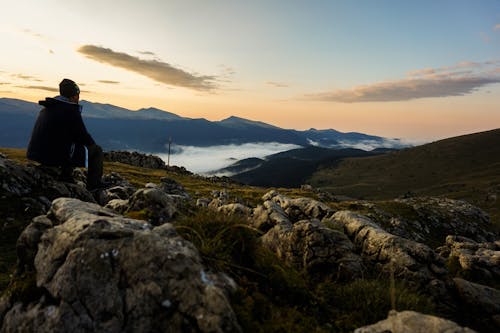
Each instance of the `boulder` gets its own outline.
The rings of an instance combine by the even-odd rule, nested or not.
[[[365,216],[349,211],[339,211],[333,215],[332,219],[338,224],[343,226],[345,234],[354,242],[356,250],[361,256],[374,264],[387,273],[394,271],[396,276],[421,284],[427,284],[434,279],[439,279],[446,275],[447,271],[444,267],[444,260],[434,253],[434,251],[426,245],[391,234],[384,230],[377,224]]]
[[[391,311],[387,319],[383,320],[371,325],[356,329],[353,333],[385,333],[389,332],[394,333],[457,333],[474,333],[475,331],[466,327],[462,327],[452,321],[438,317],[419,313],[412,311],[403,311],[401,312]]]
[[[291,224],[291,223],[286,214],[281,207],[275,201],[267,200],[262,204],[253,209],[252,216],[250,220],[252,226],[264,232],[268,231],[276,225],[282,225],[286,226]]]
[[[104,153],[104,158],[108,161],[114,162],[118,162],[135,166],[139,167],[155,169],[165,169],[166,167],[165,163],[162,159],[157,156],[144,154],[136,152],[118,151],[110,151]]]
[[[500,291],[490,287],[465,280],[461,278],[454,278],[453,281],[456,292],[464,310],[464,315],[468,316],[470,321],[474,321],[485,331],[500,332]]]
[[[341,232],[327,228],[316,219],[300,221],[294,224],[288,223],[277,224],[262,237],[262,244],[277,254],[278,257],[300,271],[305,270],[310,275],[318,278],[327,276],[342,280],[346,280],[362,276],[362,261],[360,257],[354,253],[354,247],[350,240]]]
[[[0,156],[0,195],[5,202],[12,201],[16,201],[16,207],[22,206],[23,213],[31,218],[38,215],[44,214],[49,208],[52,200],[59,197],[72,197],[89,202],[95,202],[91,193],[87,190],[82,182],[74,183],[63,182],[59,180],[60,174],[57,168],[46,167],[35,164],[30,164],[24,165],[11,160],[3,156]]]
[[[425,240],[430,237],[444,240],[447,235],[458,235],[467,237],[479,242],[485,242],[495,240],[495,235],[487,231],[491,224],[488,214],[479,208],[470,204],[466,201],[437,197],[415,197],[417,198],[397,199],[393,201],[411,209],[416,213],[416,218],[405,221],[411,225],[407,229],[403,224],[400,228],[413,231],[416,235],[410,235],[411,239],[420,239]],[[394,231],[386,229],[390,232]]]
[[[146,210],[150,222],[155,225],[159,225],[171,220],[176,213],[177,213],[178,199],[175,195],[170,195],[157,188],[144,188],[135,192],[129,200],[128,205],[127,212],[132,211],[137,211]]]
[[[237,215],[246,217],[250,216],[252,210],[248,207],[242,204],[238,203],[231,203],[233,204],[229,204],[223,205],[217,208],[217,211],[227,215]]]
[[[442,247],[438,248],[439,253],[448,260],[450,268],[456,275],[465,277],[470,280],[480,282],[484,284],[497,284],[500,279],[500,241],[480,243],[468,238],[459,236],[450,236],[446,237],[446,245]]]
[[[304,219],[322,219],[333,214],[334,210],[327,205],[319,201],[309,198],[302,197],[300,198],[290,198],[282,195],[272,190],[263,196],[263,200],[272,200],[278,204],[288,216],[291,221],[298,221]]]
[[[174,332],[237,332],[241,331],[225,293],[212,279],[213,273],[208,274],[194,246],[176,234],[174,227],[168,223],[154,228],[146,222],[126,218],[97,205],[67,198],[61,198],[54,201],[49,214],[35,221],[34,232],[26,231],[28,247],[37,249],[32,265],[35,269],[37,287],[43,291],[43,297],[24,305],[20,300],[1,298],[0,303],[0,332],[155,332],[159,331]],[[33,259],[30,253],[22,261],[28,262]],[[228,280],[220,276],[219,280]]]

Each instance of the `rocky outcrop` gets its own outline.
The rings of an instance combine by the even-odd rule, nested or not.
[[[25,305],[19,300],[3,298],[0,307],[0,332],[152,332],[157,331],[178,332],[182,331],[219,332],[239,332],[240,328],[223,290],[216,286],[193,245],[177,235],[172,225],[167,223],[155,228],[146,222],[122,217],[110,210],[74,199],[61,198],[54,201],[48,216],[37,218],[19,239],[25,249],[22,260],[27,270],[33,267],[36,274],[36,284],[44,296]]]
[[[328,276],[340,279],[355,278],[362,275],[361,258],[353,253],[354,247],[350,240],[341,232],[327,228],[316,218],[324,216],[332,211],[327,205],[308,198],[302,198],[292,199],[272,191],[263,196],[264,203],[253,210],[253,214],[249,221],[254,227],[266,233],[261,237],[263,245],[273,251],[281,259],[300,271],[304,270],[312,276],[322,277]],[[294,220],[300,217],[306,218],[303,220]]]
[[[59,180],[60,174],[57,168],[44,167],[34,164],[23,165],[15,162],[9,159],[4,156],[0,156],[0,196],[4,202],[15,202],[15,205],[22,206],[23,212],[32,217],[45,213],[50,206],[52,200],[59,197],[71,197],[90,202],[95,202],[92,194],[85,189],[85,184],[72,183],[64,182]],[[79,171],[75,171],[76,180],[81,180],[85,178]],[[3,211],[4,215],[8,212]]]
[[[469,317],[469,320],[477,320],[477,318],[482,318],[480,325],[481,325],[484,331],[499,331],[500,327],[500,291],[496,289],[483,285],[475,283],[459,278],[454,278],[453,283],[457,294],[465,314],[462,315]]]
[[[322,219],[334,213],[334,210],[324,203],[318,201],[310,198],[300,197],[302,198],[290,198],[282,195],[275,191],[271,191],[262,196],[264,201],[270,200],[275,202],[279,205],[292,221],[298,221],[303,219],[312,218]]]
[[[267,247],[277,254],[278,257],[286,262],[300,271],[304,270],[311,276],[319,278],[327,276],[339,280],[345,280],[360,277],[362,276],[362,270],[361,259],[358,255],[354,254],[354,247],[350,240],[341,232],[324,227],[317,218],[310,220],[303,220],[296,223],[282,224],[277,225],[262,236],[262,243]]]
[[[394,210],[404,212],[400,214],[389,213],[383,209],[378,209],[375,203],[374,213],[382,223],[387,231],[396,235],[428,244],[434,246],[437,244],[443,244],[447,235],[458,235],[467,237],[479,242],[491,241],[495,239],[495,235],[487,231],[491,224],[489,217],[484,211],[464,201],[445,198],[433,197],[420,197],[416,198],[397,199],[392,202]]]
[[[396,276],[421,284],[426,284],[433,280],[444,276],[447,272],[444,266],[444,261],[438,256],[434,252],[431,248],[423,244],[393,235],[384,230],[378,225],[365,216],[349,211],[339,211],[333,215],[332,221],[342,226],[346,234],[353,242],[357,251],[366,259],[388,274],[393,269]]]
[[[169,221],[178,213],[178,209],[185,201],[190,199],[189,195],[180,184],[171,179],[165,177],[161,179],[160,184],[148,183],[145,188],[140,189],[130,194],[126,187],[120,186],[103,191],[108,197],[112,197],[109,193],[114,191],[124,194],[107,202],[106,207],[122,214],[127,213],[142,212],[141,217],[145,218],[151,223],[155,225],[159,225]]]
[[[381,321],[375,324],[356,329],[353,333],[384,333],[388,332],[395,333],[445,333],[474,333],[475,331],[466,327],[462,327],[452,321],[441,318],[412,311],[403,311],[401,312],[391,311],[387,319]]]
[[[192,174],[183,167],[171,166],[167,166],[163,160],[159,157],[154,155],[144,154],[136,152],[120,151],[111,151],[103,153],[105,160],[112,162],[118,162],[144,168],[157,169],[167,169],[172,172],[175,172],[181,174]]]
[[[447,259],[450,269],[456,275],[465,277],[470,280],[480,282],[484,284],[494,284],[499,285],[500,277],[500,241],[481,243],[475,242],[474,240],[459,236],[447,236],[445,246],[438,248],[438,252]]]

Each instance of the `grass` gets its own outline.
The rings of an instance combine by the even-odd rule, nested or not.
[[[383,200],[392,199],[410,192],[417,196],[441,196],[456,199],[465,200],[483,209],[490,215],[494,231],[500,231],[500,198],[490,200],[492,194],[500,196],[500,129],[496,130],[453,138],[409,149],[402,150],[379,156],[353,159],[346,159],[334,166],[325,165],[310,178],[310,184],[338,195],[344,195],[354,198],[372,200]]]
[[[300,272],[286,265],[260,243],[258,231],[248,226],[246,218],[235,216],[231,217],[202,208],[191,207],[173,221],[180,235],[188,239],[197,247],[206,266],[213,271],[225,272],[237,282],[238,288],[230,300],[240,323],[245,332],[346,332],[358,327],[384,319],[391,308],[391,286],[388,277],[372,276],[342,284],[330,281],[319,282],[305,272]],[[227,190],[233,200],[252,206],[261,203],[261,198],[269,189],[214,181],[201,177],[178,174],[164,170],[145,169],[115,162],[105,162],[105,172],[116,172],[139,188],[150,182],[158,183],[162,177],[169,177],[182,184],[194,200],[201,197],[212,198],[212,191]],[[29,221],[23,214],[21,203],[17,202],[3,202],[0,212],[13,215],[12,225],[0,233],[0,288],[21,300],[29,300],[37,296],[40,291],[34,288],[33,277],[28,275],[14,278],[6,287],[15,264],[15,243],[20,232]],[[426,313],[437,314],[429,297],[419,293],[401,281],[396,281],[394,288],[396,310],[409,309]],[[1,148],[0,152],[21,163],[27,163],[23,150]],[[331,203],[334,209],[350,209],[369,212],[368,208],[358,203]],[[290,197],[304,196],[315,197],[314,193],[295,189],[276,189],[281,193]],[[387,203],[382,209],[412,217],[413,212]],[[148,219],[148,211],[128,212],[132,218]]]
[[[199,250],[205,264],[213,270],[226,272],[237,282],[239,288],[230,301],[245,332],[343,332],[384,319],[391,308],[391,286],[386,278],[374,276],[369,279],[360,279],[344,284],[327,281],[319,284],[304,272],[299,272],[283,263],[272,253],[261,245],[258,239],[259,232],[247,226],[245,217],[230,217],[205,209],[199,209],[194,214],[181,217],[174,222],[177,230],[182,236],[192,241]],[[398,310],[410,309],[427,313],[436,313],[429,296],[420,294],[400,281],[395,284],[395,303]]]

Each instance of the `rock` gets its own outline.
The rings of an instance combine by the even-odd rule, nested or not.
[[[350,240],[342,233],[338,231],[326,228],[317,220],[306,220],[300,221],[292,225],[283,223],[276,225],[262,237],[262,244],[276,253],[278,257],[297,269],[307,271],[310,276],[320,277],[331,276],[341,280],[346,280],[362,276],[362,271],[361,258],[357,255],[353,253],[354,247]]]
[[[263,197],[278,203],[288,216],[291,221],[297,221],[303,219],[310,219],[314,218],[321,219],[333,214],[334,210],[327,205],[311,198],[291,198],[278,194],[274,191],[271,191]]]
[[[467,277],[467,279],[485,284],[494,284],[500,282],[500,241],[492,242],[478,243],[471,239],[459,236],[448,236],[446,239],[446,245],[438,249],[441,255],[447,259],[449,264],[454,266],[452,268],[457,275]]]
[[[45,231],[53,226],[52,221],[45,216],[39,216],[34,218],[32,223],[27,226],[18,238],[16,246],[16,250],[18,258],[18,262],[16,274],[20,275],[25,272],[34,272],[34,267],[33,265],[35,256],[37,252],[40,239],[42,235]]]
[[[252,215],[251,222],[252,226],[264,232],[266,232],[270,229],[276,225],[281,225],[285,226],[292,225],[286,214],[283,210],[278,204],[270,200],[266,200],[263,204],[258,206],[253,210]]]
[[[45,214],[46,210],[50,207],[50,202],[56,198],[61,197],[74,197],[89,202],[95,202],[91,193],[87,191],[85,187],[77,184],[58,181],[60,171],[56,168],[53,168],[32,164],[23,165],[6,158],[0,156],[0,195],[7,200],[18,201],[22,201],[26,215],[31,218],[41,214]]]
[[[211,200],[206,198],[198,198],[196,202],[196,206],[201,207],[208,207],[209,204]]]
[[[122,214],[126,212],[128,210],[129,206],[129,200],[115,199],[113,199],[108,202],[105,207],[106,208],[110,209],[120,214]]]
[[[394,333],[458,333],[473,333],[474,331],[466,327],[462,327],[452,321],[445,319],[412,311],[403,311],[401,312],[391,311],[387,319],[380,321],[375,324],[356,329],[353,333],[385,333],[389,332]]]
[[[485,242],[495,240],[495,235],[487,231],[491,224],[488,214],[479,208],[464,201],[437,197],[416,197],[418,198],[398,199],[393,201],[411,208],[417,214],[420,224],[411,229],[419,234],[420,238],[425,239],[430,237],[437,238],[444,240],[447,235],[458,235],[467,237],[479,242]]]
[[[189,194],[185,191],[184,187],[179,183],[172,179],[167,177],[163,177],[160,179],[160,183],[159,188],[168,194],[178,195],[187,199],[191,198],[190,197]]]
[[[500,332],[500,291],[496,289],[483,285],[475,283],[459,278],[454,278],[453,281],[455,289],[462,306],[463,315],[469,317],[469,320],[475,322],[483,331]]]
[[[459,296],[462,300],[472,308],[479,309],[479,311],[487,314],[494,315],[500,314],[500,291],[496,289],[459,278],[454,278],[453,281]]]
[[[385,231],[381,227],[365,216],[348,211],[339,211],[332,216],[333,220],[337,223],[343,225],[344,231],[353,242],[357,251],[365,258],[380,268],[387,273],[394,269],[396,276],[421,284],[426,284],[435,279],[441,277],[439,273],[445,273],[444,265],[444,261],[438,256],[426,245],[393,235]]]
[[[107,161],[118,162],[135,166],[139,167],[155,169],[165,169],[166,166],[163,160],[157,156],[152,155],[148,155],[136,152],[118,151],[110,151],[104,153],[104,157]]]
[[[166,194],[165,192],[157,188],[144,188],[146,189],[141,189],[135,192],[129,201],[127,211],[136,211],[147,210],[150,218],[150,222],[155,225],[159,225],[171,220],[173,216],[177,213],[177,208],[178,198],[174,196]]]
[[[45,295],[38,300],[25,304],[4,299],[0,303],[0,332],[24,331],[35,332],[154,332],[158,331],[175,332],[241,332],[240,326],[223,290],[211,280],[194,246],[176,234],[174,227],[168,223],[155,228],[143,221],[128,219],[97,205],[67,198],[61,198],[54,201],[50,213],[41,220],[50,219],[53,226],[43,230],[38,245],[34,263],[37,285]]]
[[[218,211],[224,214],[229,215],[237,215],[246,217],[250,216],[250,215],[252,211],[251,209],[239,203],[232,203],[234,204],[229,204],[223,205],[217,208]]]

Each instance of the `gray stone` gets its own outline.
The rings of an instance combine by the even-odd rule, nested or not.
[[[73,199],[62,198],[54,201],[48,218],[54,226],[45,230],[40,238],[34,262],[37,286],[50,296],[51,301],[43,297],[38,301],[27,304],[12,304],[7,300],[0,301],[0,320],[1,332],[154,332],[158,331],[173,332],[187,331],[214,332],[237,332],[241,331],[224,292],[209,277],[194,246],[176,234],[173,226],[167,223],[155,228],[143,221],[128,219],[100,206]]]
[[[426,284],[436,278],[440,278],[439,272],[447,272],[444,269],[444,261],[438,256],[427,246],[423,244],[390,234],[384,230],[378,225],[365,216],[348,211],[339,211],[333,215],[333,219],[344,227],[344,231],[353,242],[357,251],[365,258],[378,266],[384,271],[388,273],[394,270],[395,275],[422,284]]]
[[[317,220],[304,220],[293,224],[277,224],[262,237],[262,243],[271,250],[276,253],[278,257],[297,269],[306,271],[312,276],[319,277],[332,276],[337,279],[346,280],[362,276],[362,261],[360,257],[354,253],[354,247],[350,240],[341,232],[327,228]]]
[[[452,321],[445,319],[412,311],[403,311],[401,312],[391,311],[387,319],[380,321],[375,324],[356,329],[354,333],[426,333],[473,333],[474,331],[466,327],[462,327]]]

